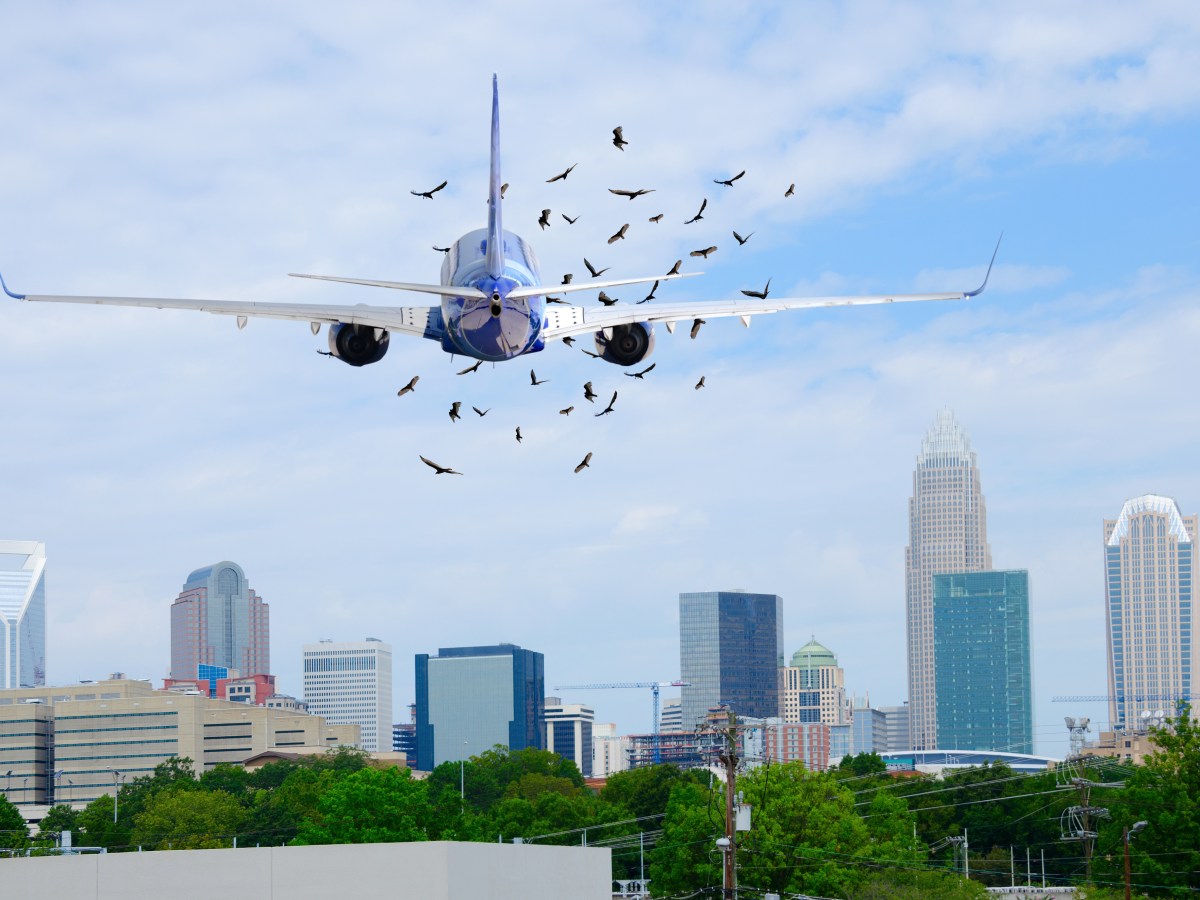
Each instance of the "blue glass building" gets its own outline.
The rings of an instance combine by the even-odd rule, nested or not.
[[[43,686],[46,680],[45,544],[33,541],[0,541],[0,689]]]
[[[968,572],[933,576],[933,626],[938,750],[990,750],[1029,754],[1033,752],[1032,709],[1032,680],[1030,642],[1028,572],[1024,570]]]
[[[436,657],[421,653],[415,656],[417,769],[428,772],[441,763],[469,758],[503,744],[513,751],[528,748],[545,749],[544,655],[508,643],[491,646],[440,648]]]

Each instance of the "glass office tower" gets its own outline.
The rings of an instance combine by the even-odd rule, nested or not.
[[[243,571],[236,563],[225,561],[193,571],[171,607],[171,677],[175,679],[197,679],[200,664],[236,669],[243,676],[270,673],[269,632],[269,607],[249,586]]]
[[[45,544],[33,541],[0,541],[0,690],[45,685],[46,675]]]
[[[728,706],[737,716],[763,718],[781,716],[779,670],[783,663],[783,630],[782,597],[733,590],[680,594],[680,679],[690,684],[682,688],[682,724],[685,732],[697,729],[711,707]]]
[[[933,575],[933,616],[937,734],[937,750],[989,750],[1033,754],[1031,653],[1030,648],[1028,572],[1021,570]]]

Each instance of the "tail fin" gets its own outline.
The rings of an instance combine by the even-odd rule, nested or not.
[[[490,277],[500,277],[504,271],[504,262],[501,207],[501,186],[499,134],[498,85],[497,76],[493,74],[493,99],[491,129],[491,148],[488,232],[486,254],[486,271]]]

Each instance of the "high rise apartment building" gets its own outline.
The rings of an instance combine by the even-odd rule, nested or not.
[[[176,679],[198,679],[201,663],[236,670],[243,676],[270,674],[269,626],[269,607],[249,586],[243,570],[236,563],[224,561],[192,571],[171,608],[171,678]]]
[[[303,676],[304,700],[310,713],[321,716],[331,723],[353,723],[359,726],[361,749],[371,752],[391,751],[392,745],[392,647],[374,637],[360,641],[335,642],[328,640],[303,645]]]
[[[593,773],[593,729],[596,721],[593,708],[580,704],[562,704],[558,697],[546,697],[545,704],[546,748],[564,758],[573,761],[584,777],[591,777]]]
[[[781,717],[785,723],[812,723],[819,722],[832,726],[849,724],[850,710],[844,684],[844,671],[838,666],[836,657],[830,650],[817,642],[815,638],[794,653],[790,665],[780,669]]]
[[[1117,519],[1104,521],[1108,676],[1110,721],[1115,730],[1134,729],[1142,718],[1152,717],[1159,708],[1172,715],[1179,700],[1191,700],[1194,715],[1197,704],[1193,694],[1194,679],[1200,659],[1193,633],[1198,516],[1183,516],[1174,499],[1155,495],[1146,495],[1126,501]]]
[[[913,475],[913,493],[909,503],[909,544],[906,550],[906,601],[909,704],[909,749],[934,749],[937,745],[937,698],[934,649],[933,604],[933,575],[971,572],[991,569],[991,554],[987,539],[986,514],[976,454],[950,409],[941,410],[924,438]]]
[[[782,600],[780,596],[733,590],[679,594],[681,679],[689,685],[682,688],[682,726],[685,732],[695,731],[710,709],[724,705],[738,716],[761,718],[778,717],[780,712],[779,669],[783,664],[783,627]]]
[[[0,690],[44,685],[46,678],[45,544],[33,541],[0,541]]]

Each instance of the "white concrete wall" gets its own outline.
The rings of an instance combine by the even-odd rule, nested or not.
[[[610,850],[597,848],[446,842],[407,843],[129,853],[63,857],[0,859],[0,898],[18,900],[215,900],[328,900],[332,897],[371,897],[416,900],[608,900],[611,896]]]

